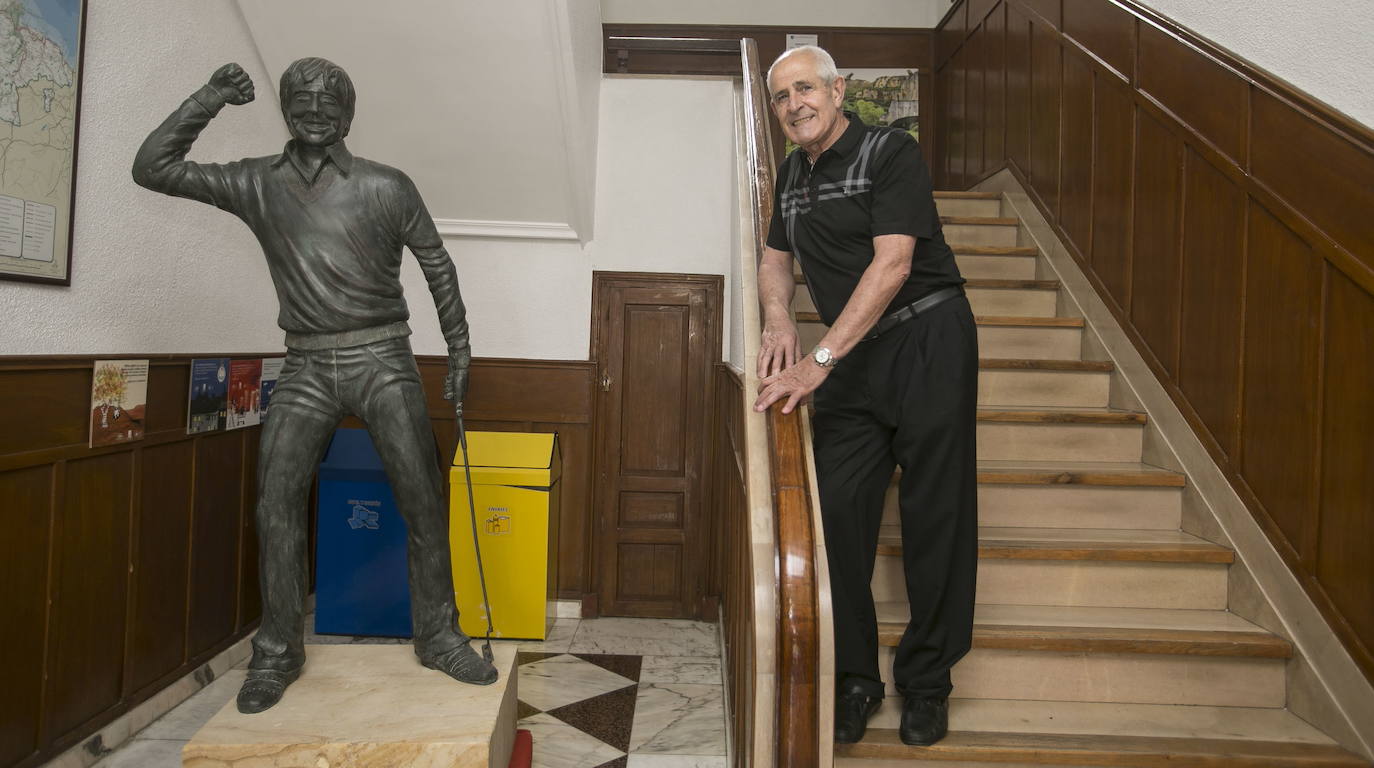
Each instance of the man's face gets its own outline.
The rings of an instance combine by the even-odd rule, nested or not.
[[[848,124],[841,109],[844,92],[844,79],[839,77],[831,86],[825,85],[818,73],[814,56],[801,53],[785,59],[775,67],[769,84],[771,105],[786,137],[794,143],[814,152],[824,148],[829,141],[840,136]]]
[[[286,111],[289,131],[296,140],[308,146],[327,147],[343,138],[344,109],[335,94],[325,89],[322,78],[316,79],[297,87],[292,91]]]

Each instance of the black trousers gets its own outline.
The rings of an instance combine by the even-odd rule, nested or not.
[[[884,690],[877,664],[878,635],[871,587],[885,495],[896,465],[902,468],[899,490],[904,575],[911,616],[896,652],[893,675],[900,694],[943,698],[951,693],[950,668],[970,649],[976,580],[977,539],[975,431],[978,361],[976,330],[968,299],[958,296],[872,340],[863,342],[838,364],[815,395],[814,446],[830,575],[835,630],[836,680],[841,690],[858,690],[880,698]]]
[[[307,351],[289,349],[261,436],[256,514],[263,609],[261,626],[254,638],[250,669],[295,670],[303,664],[304,601],[307,583],[306,522],[305,507],[311,480],[337,424],[350,412],[364,420],[391,483],[398,509],[406,523],[409,581],[415,653],[429,659],[469,640],[458,628],[451,570],[447,516],[424,392],[408,338],[398,338],[353,347]]]

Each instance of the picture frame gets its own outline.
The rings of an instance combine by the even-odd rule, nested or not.
[[[0,54],[0,114],[0,279],[71,286],[74,250],[72,246],[87,0],[17,0],[12,13],[0,14],[0,36],[10,35],[19,41],[13,55]]]

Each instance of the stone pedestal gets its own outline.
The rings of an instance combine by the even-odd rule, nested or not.
[[[489,686],[464,685],[420,665],[409,645],[323,645],[307,647],[307,663],[301,678],[288,688],[281,702],[267,712],[242,716],[232,699],[182,750],[183,767],[188,768],[507,768],[513,743],[516,719],[515,645],[493,645],[500,680]]]

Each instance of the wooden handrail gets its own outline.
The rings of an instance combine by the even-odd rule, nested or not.
[[[821,766],[819,667],[821,642],[816,538],[808,461],[809,442],[801,409],[783,415],[780,402],[766,414],[777,548],[777,569],[776,765],[780,768]],[[765,92],[755,41],[746,38],[740,43],[744,81],[743,93],[747,140],[745,147],[755,235],[755,265],[762,255],[772,210],[774,174]]]

